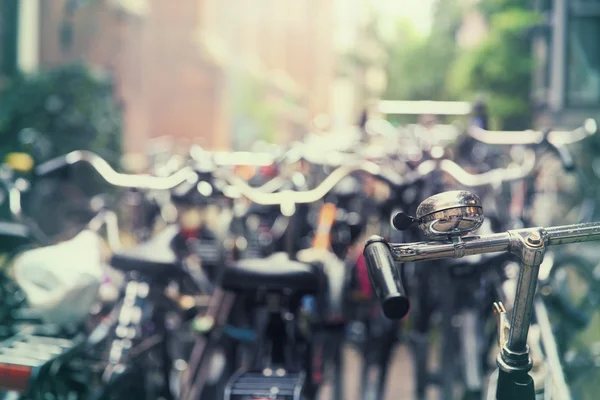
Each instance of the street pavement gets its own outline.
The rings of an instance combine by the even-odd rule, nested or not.
[[[392,366],[390,370],[385,400],[413,400],[413,379],[412,360],[408,349],[405,345],[401,345],[396,348],[394,353]],[[348,345],[345,350],[345,400],[359,400],[360,364],[360,360],[356,351]],[[328,384],[321,390],[320,400],[327,400],[331,399],[331,389]],[[437,400],[439,396],[435,389],[430,389],[428,396],[428,400]]]

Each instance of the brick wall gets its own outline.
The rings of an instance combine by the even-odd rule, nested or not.
[[[144,152],[147,139],[170,135],[181,145],[196,143],[208,147],[226,148],[230,145],[231,98],[228,65],[222,65],[201,46],[202,35],[207,33],[219,39],[222,46],[228,53],[227,62],[247,66],[252,59],[259,60],[263,77],[270,79],[278,75],[288,85],[273,84],[281,97],[293,94],[306,114],[295,110],[282,110],[282,131],[291,129],[292,125],[305,124],[310,117],[329,112],[331,87],[334,79],[335,56],[333,46],[332,0],[177,0],[177,7],[172,1],[148,0],[147,12],[143,17],[131,15],[109,5],[109,1],[92,2],[76,11],[73,17],[73,42],[69,49],[61,49],[59,34],[64,13],[65,0],[42,1],[40,58],[43,65],[55,65],[71,61],[82,60],[113,72],[117,80],[119,93],[125,106],[125,147],[127,151]]]

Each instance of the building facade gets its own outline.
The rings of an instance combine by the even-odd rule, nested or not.
[[[340,0],[180,0],[176,2],[160,0],[51,0],[28,0],[27,4],[35,4],[35,13],[28,12],[30,23],[26,32],[38,38],[28,46],[18,45],[20,54],[29,54],[28,66],[49,67],[74,62],[83,62],[111,73],[117,81],[118,93],[125,110],[125,149],[130,152],[146,152],[145,143],[154,138],[171,137],[175,147],[185,148],[194,143],[210,148],[248,147],[255,140],[288,141],[300,138],[315,117],[324,114],[349,122],[358,102],[353,96],[351,80],[341,85],[338,75],[340,57],[335,37],[342,24],[356,24],[356,18],[340,21],[334,14]],[[12,55],[11,48],[4,48],[0,59],[3,63]],[[21,26],[18,36],[23,36],[24,30]]]
[[[537,108],[536,119],[539,126],[553,126],[567,128],[572,128],[580,125],[584,119],[589,117],[600,118],[600,0],[536,0],[535,5],[545,18],[545,24],[535,31],[533,46],[535,65],[533,99]]]

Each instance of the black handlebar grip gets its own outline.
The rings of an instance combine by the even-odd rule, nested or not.
[[[394,262],[389,245],[384,239],[378,236],[372,236],[367,241],[363,252],[371,284],[381,304],[384,315],[390,319],[401,319],[409,312],[409,300]]]

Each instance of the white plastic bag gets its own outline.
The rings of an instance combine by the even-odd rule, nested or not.
[[[88,314],[92,306],[98,297],[98,291],[103,279],[104,273],[102,264],[101,239],[98,235],[90,231],[83,231],[71,240],[51,246],[36,249],[26,252],[17,259],[14,266],[15,279],[26,295],[29,304],[32,310],[38,313],[44,322],[62,325],[81,322]]]

